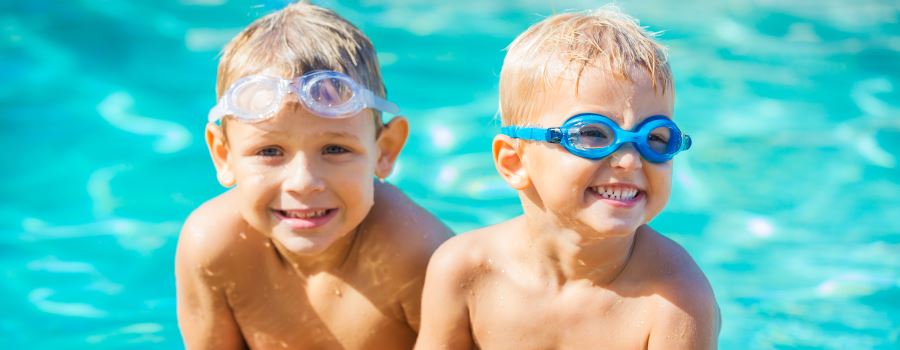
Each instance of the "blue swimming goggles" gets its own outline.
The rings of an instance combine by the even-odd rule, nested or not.
[[[319,70],[307,73],[291,80],[265,75],[251,75],[237,80],[223,95],[217,104],[209,111],[208,120],[214,123],[229,115],[245,122],[256,122],[270,118],[281,109],[285,97],[290,93],[296,94],[299,100],[309,111],[326,118],[343,118],[351,116],[366,108],[372,108],[394,114],[400,113],[398,107],[393,103],[379,97],[369,90],[357,83],[349,76],[340,72]]]
[[[617,150],[625,143],[633,143],[643,158],[654,163],[665,162],[672,159],[677,153],[690,149],[692,142],[690,137],[682,132],[671,119],[660,115],[652,116],[644,120],[631,131],[624,130],[608,117],[592,113],[581,113],[570,118],[559,128],[541,128],[510,126],[502,127],[501,133],[513,138],[561,144],[567,150],[574,155],[593,160],[604,158]]]

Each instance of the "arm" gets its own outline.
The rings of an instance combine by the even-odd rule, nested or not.
[[[391,259],[391,272],[395,279],[394,283],[399,286],[397,294],[399,298],[400,312],[399,316],[415,333],[419,332],[421,321],[421,307],[423,286],[425,281],[426,270],[429,260],[440,245],[453,235],[450,229],[426,210],[418,205],[394,186],[388,183],[376,182],[375,187],[375,205],[370,213],[370,229],[384,232],[374,243],[386,250],[393,250],[395,259]],[[403,216],[403,220],[396,219]]]
[[[413,270],[408,274],[413,277],[401,290],[400,294],[402,299],[401,305],[405,319],[412,329],[418,333],[421,327],[422,301],[424,285],[427,273],[426,268],[430,258],[440,244],[453,234],[441,222],[435,221],[418,230],[427,232],[424,235],[416,231],[409,231],[411,237],[416,237],[423,236],[421,240],[417,239],[414,241],[409,240],[400,243],[417,247],[417,254],[413,254],[413,259],[409,259],[404,265],[408,269]]]
[[[428,265],[423,293],[421,328],[416,344],[415,349],[419,350],[442,349],[470,349],[475,348],[472,335],[466,296],[469,286],[466,282],[468,274],[462,260],[454,247],[459,245],[451,239],[437,250]]]
[[[704,300],[699,297],[693,300],[678,306],[672,305],[670,310],[665,311],[657,326],[651,331],[647,349],[717,349],[717,342],[721,321],[720,313],[714,299],[710,300]]]
[[[245,343],[229,306],[223,289],[214,287],[206,273],[210,267],[203,257],[208,251],[202,241],[202,235],[192,229],[190,218],[182,231],[176,253],[177,316],[186,349],[247,349]]]

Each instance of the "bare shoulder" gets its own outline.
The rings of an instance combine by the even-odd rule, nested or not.
[[[229,191],[218,196],[208,201],[193,211],[184,223],[179,237],[176,255],[176,268],[181,269],[203,269],[206,275],[218,275],[229,270],[228,266],[248,249],[247,240],[259,239],[258,235],[250,233],[247,225],[238,212],[238,205],[234,201],[233,193]]]
[[[418,205],[394,186],[386,183],[376,183],[374,204],[370,212],[360,227],[355,245],[356,264],[352,264],[355,270],[353,274],[364,281],[375,282],[371,287],[379,290],[377,294],[390,296],[389,300],[383,301],[395,305],[396,318],[405,321],[414,332],[419,329],[422,293],[428,260],[439,245],[452,235],[451,230],[425,209]]]
[[[654,286],[661,288],[682,290],[691,295],[702,294],[712,294],[711,288],[704,274],[694,260],[685,249],[676,242],[660,234],[648,226],[642,226],[637,232],[633,259],[636,266],[645,272],[644,277],[651,278]]]
[[[440,246],[429,262],[429,275],[435,274],[452,283],[451,285],[467,288],[482,274],[489,270],[489,257],[500,255],[503,246],[498,238],[511,230],[518,218],[509,221],[463,233],[453,237]]]
[[[175,265],[178,322],[187,348],[199,348],[236,349],[246,347],[238,325],[229,306],[227,290],[235,274],[236,259],[248,249],[246,244],[238,243],[244,239],[237,238],[246,227],[237,211],[232,199],[232,192],[227,192],[198,207],[187,219],[179,237]]]
[[[430,260],[422,297],[422,328],[416,344],[416,349],[451,348],[475,348],[470,320],[470,299],[478,284],[484,282],[484,277],[490,270],[490,258],[502,245],[498,245],[496,235],[508,230],[508,222],[457,235],[441,245]]]
[[[381,262],[390,264],[414,274],[424,273],[425,265],[431,255],[440,244],[452,236],[451,230],[427,210],[418,205],[394,186],[387,183],[376,183],[374,206],[362,225],[362,242],[359,253],[363,255],[381,255]],[[390,252],[389,256],[383,256],[385,252]]]
[[[714,343],[720,327],[720,314],[711,285],[699,267],[687,251],[676,242],[661,235],[647,226],[642,226],[637,234],[633,259],[637,263],[636,276],[643,276],[643,285],[650,290],[644,291],[658,296],[655,307],[658,318],[654,328],[664,334],[672,332],[684,333],[685,329],[695,332],[701,343],[696,343],[699,348],[706,348],[706,339]]]

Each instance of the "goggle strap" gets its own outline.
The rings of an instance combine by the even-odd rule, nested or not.
[[[400,111],[398,106],[395,104],[374,94],[372,91],[364,87],[357,85],[358,92],[361,96],[365,105],[372,108],[395,115],[399,114]]]
[[[558,128],[552,128],[548,129],[540,128],[506,126],[501,128],[501,133],[510,137],[526,140],[537,141],[541,141],[553,143],[559,143],[561,139],[562,135]]]
[[[371,91],[363,90],[367,92],[373,96],[372,101],[373,107],[381,111],[396,115],[400,113],[399,107],[394,103],[375,95]]]
[[[223,118],[226,114],[226,113],[221,103],[217,103],[210,111],[208,115],[208,121],[211,123],[216,123]]]

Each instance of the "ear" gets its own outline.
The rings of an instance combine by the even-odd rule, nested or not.
[[[408,122],[404,116],[396,116],[388,123],[383,127],[376,141],[380,151],[375,170],[375,175],[380,179],[386,178],[392,171],[398,156],[404,145],[407,140],[409,128]]]
[[[495,166],[501,177],[512,187],[517,190],[523,190],[531,185],[529,176],[526,171],[521,157],[522,155],[519,149],[520,144],[508,136],[504,135],[498,135],[493,138],[492,150]]]
[[[222,186],[229,187],[233,186],[235,182],[234,174],[231,168],[230,161],[230,153],[223,129],[213,123],[208,123],[206,127],[205,138],[213,162],[217,172],[217,179]]]

